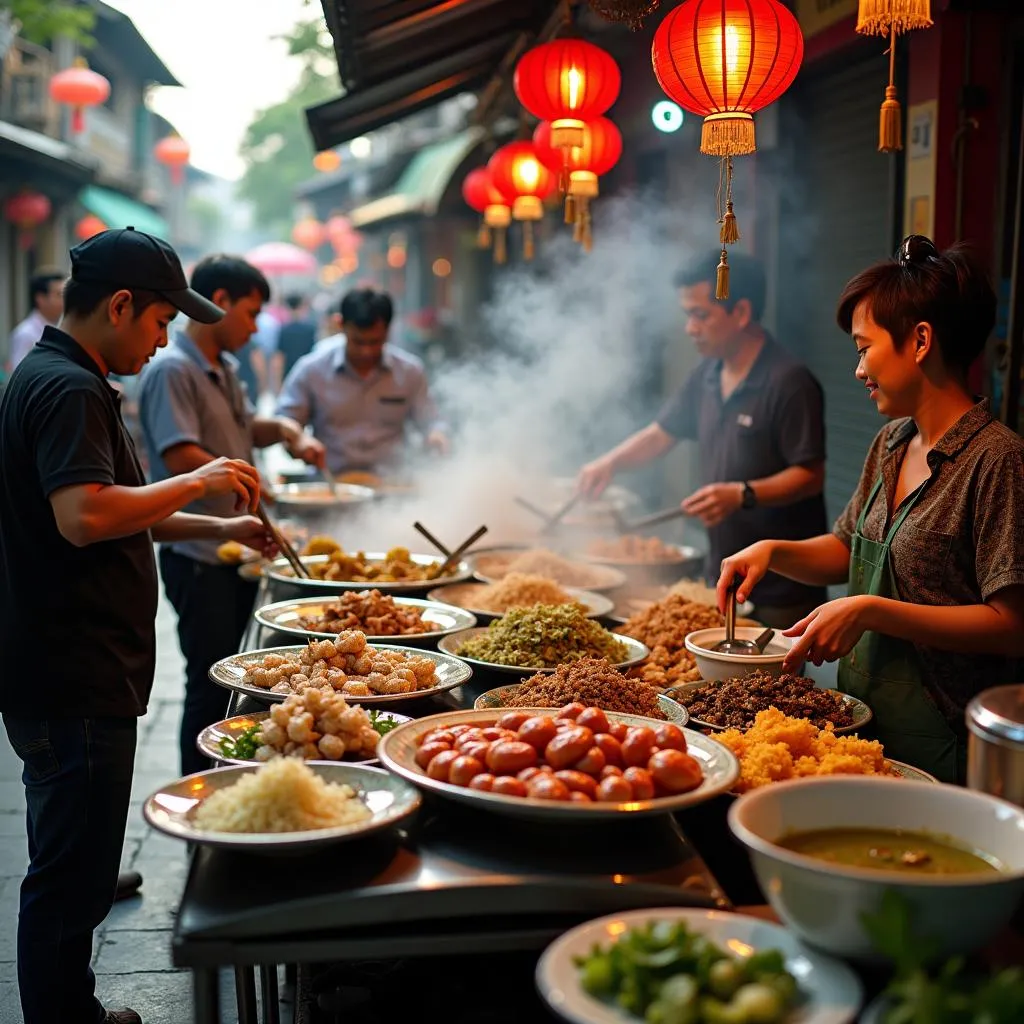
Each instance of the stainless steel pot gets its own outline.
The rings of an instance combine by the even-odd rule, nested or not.
[[[967,787],[1006,799],[1020,806],[1024,806],[1024,685],[1016,684],[991,688],[982,692],[969,703],[966,713],[966,721],[969,732],[968,748]]]

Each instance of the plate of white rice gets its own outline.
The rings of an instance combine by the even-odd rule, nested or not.
[[[258,766],[229,766],[193,774],[163,787],[149,797],[142,808],[148,824],[159,831],[194,844],[266,854],[301,851],[358,838],[391,827],[415,812],[422,802],[418,791],[403,779],[375,767],[339,764],[306,763],[296,758],[277,758]]]

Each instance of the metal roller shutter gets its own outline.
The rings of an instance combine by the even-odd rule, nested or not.
[[[836,302],[848,279],[869,265],[892,254],[894,238],[894,159],[878,153],[879,63],[876,57],[809,79],[801,93],[801,110],[808,138],[806,150],[807,191],[806,206],[814,220],[816,237],[812,259],[804,266],[801,290],[810,297],[801,329],[801,354],[825,390],[828,455],[826,479],[826,499],[830,518],[835,519],[855,489],[869,445],[883,423],[853,374],[856,360],[852,341],[837,328],[834,317]]]

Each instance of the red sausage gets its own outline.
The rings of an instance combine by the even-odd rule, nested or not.
[[[554,776],[541,773],[536,776],[527,785],[527,796],[536,799],[559,801],[568,801],[570,797],[570,790],[563,781]]]
[[[703,780],[701,765],[692,756],[675,750],[661,750],[650,758],[648,768],[656,784],[671,794],[683,793],[697,788]]]
[[[684,733],[678,726],[672,723],[663,723],[655,728],[655,746],[660,749],[672,749],[682,752],[686,752],[687,746]]]
[[[486,762],[488,769],[498,775],[513,775],[522,770],[536,764],[537,753],[533,747],[527,743],[516,740],[500,740],[492,744],[486,756]]]
[[[522,723],[517,733],[518,739],[531,745],[539,752],[543,751],[551,740],[555,737],[557,730],[554,720],[545,716],[534,716]]]
[[[598,787],[597,800],[601,802],[621,803],[633,800],[632,786],[622,777],[616,776],[608,776],[602,780]]]
[[[449,749],[437,754],[430,762],[427,769],[427,773],[428,777],[437,781],[448,782],[450,769],[453,762],[458,759],[461,755],[456,751]]]
[[[655,736],[653,730],[644,726],[630,728],[622,745],[624,763],[628,766],[645,766],[652,755],[655,745]]]
[[[489,773],[482,773],[474,777],[469,784],[469,788],[479,791],[491,791],[493,785],[496,780],[494,775]]]
[[[619,766],[623,765],[622,745],[614,736],[606,732],[595,734],[595,744],[602,752],[605,756],[606,763]]]
[[[562,719],[568,718],[576,720],[581,713],[585,710],[585,706],[579,702],[573,702],[566,705],[558,711],[556,717]]]
[[[451,750],[451,747],[447,744],[439,742],[432,742],[420,746],[415,755],[415,762],[421,769],[425,770],[435,756],[444,751]]]
[[[527,785],[515,777],[507,776],[500,776],[494,780],[491,790],[492,792],[515,797],[525,797],[527,794]]]
[[[651,773],[646,769],[638,767],[629,767],[623,773],[624,779],[629,782],[632,788],[634,799],[639,800],[651,800],[655,794],[655,784]]]
[[[497,727],[513,731],[517,731],[522,725],[526,721],[531,717],[528,712],[516,711],[510,711],[503,714],[497,721]]]
[[[573,767],[578,771],[593,776],[599,776],[606,764],[606,759],[604,754],[600,748],[595,743],[587,752]]]
[[[609,722],[604,711],[596,707],[587,707],[576,718],[577,724],[591,729],[595,733],[607,733],[609,728]]]
[[[597,795],[597,782],[589,775],[577,770],[563,770],[555,773],[555,778],[563,782],[573,792],[582,792],[593,798]]]
[[[484,765],[474,757],[466,755],[461,755],[451,762],[448,780],[451,784],[461,786],[468,786],[474,777],[484,773]]]
[[[573,727],[562,732],[549,742],[544,753],[544,759],[556,769],[568,768],[586,754],[593,744],[593,733],[588,729],[581,727]]]

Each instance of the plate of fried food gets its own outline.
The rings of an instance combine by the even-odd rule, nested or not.
[[[689,710],[692,725],[715,730],[731,728],[748,729],[754,725],[757,713],[774,706],[787,716],[808,720],[821,730],[831,723],[835,735],[852,733],[865,726],[873,717],[871,709],[861,700],[833,689],[819,688],[811,678],[787,674],[775,675],[760,670],[743,677],[719,682],[693,682],[671,688],[664,692]]]
[[[611,599],[602,594],[563,586],[543,576],[521,573],[511,573],[496,582],[489,584],[473,582],[449,584],[428,592],[428,599],[458,606],[472,613],[479,621],[488,622],[514,608],[529,607],[535,604],[578,604],[584,607],[587,618],[599,618],[611,612],[614,606]]]
[[[308,688],[301,693],[293,694],[269,710],[247,715],[238,715],[213,724],[202,730],[197,738],[197,749],[213,761],[231,764],[250,764],[264,762],[280,756],[294,756],[309,762],[366,764],[377,762],[376,751],[380,736],[410,719],[404,715],[374,708],[368,710],[348,702],[338,693],[327,694],[318,689]]]
[[[362,632],[349,630],[332,639],[312,640],[306,645],[262,649],[221,659],[208,672],[212,681],[226,688],[266,702],[282,702],[289,696],[312,687],[326,694],[337,692],[347,699],[368,706],[418,699],[452,689],[466,682],[472,675],[472,668],[461,660],[445,653],[403,646],[371,646]]]
[[[737,758],[716,740],[670,723],[574,704],[561,709],[525,708],[498,714],[494,710],[452,712],[431,716],[399,726],[383,737],[377,751],[383,765],[415,786],[443,797],[501,815],[540,820],[590,822],[634,815],[666,814],[702,802],[730,789],[738,774]]]
[[[164,834],[194,844],[258,854],[304,853],[326,846],[363,837],[395,826],[417,811],[422,801],[416,788],[388,771],[365,765],[309,763],[293,757],[280,757],[258,765],[231,765],[190,775],[160,788],[144,802],[143,811],[147,824]]]
[[[389,643],[398,639],[411,646],[431,645],[444,636],[461,630],[475,627],[477,620],[469,611],[435,601],[386,594],[374,589],[361,591],[346,591],[333,598],[312,597],[290,601],[281,601],[261,607],[255,613],[256,620],[264,627],[285,634],[306,638],[329,639],[351,628],[363,632],[370,643]]]

